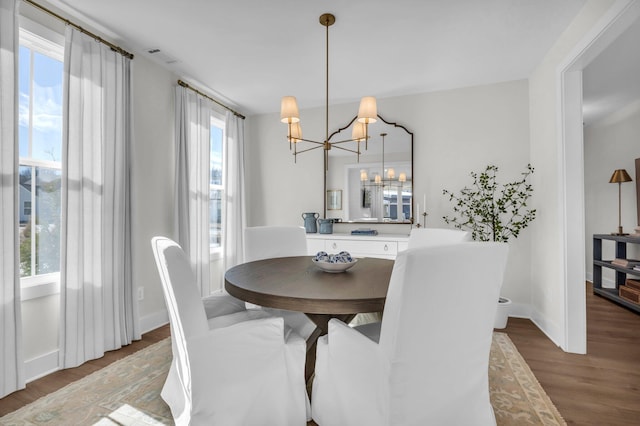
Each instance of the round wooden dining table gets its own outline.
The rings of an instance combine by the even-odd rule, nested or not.
[[[316,324],[316,329],[307,340],[306,380],[312,376],[315,363],[315,348],[318,337],[328,332],[328,323],[330,319],[337,318],[346,323],[352,320],[358,313],[379,312],[383,310],[394,260],[371,258],[360,258],[354,266],[342,273],[329,273],[318,268],[312,261],[312,256],[273,258],[249,262],[232,267],[225,274],[225,288],[229,294],[244,301],[262,306],[303,312]]]

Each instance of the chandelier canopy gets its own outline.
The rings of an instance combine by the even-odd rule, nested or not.
[[[352,152],[360,156],[360,143],[365,141],[365,150],[368,146],[368,124],[377,122],[377,107],[375,97],[366,96],[361,99],[356,122],[353,128],[351,139],[331,142],[329,136],[329,27],[335,23],[335,15],[326,13],[320,16],[319,21],[326,29],[326,58],[325,105],[325,136],[323,141],[312,140],[303,138],[297,101],[294,96],[283,96],[281,103],[281,122],[287,124],[288,128],[287,138],[293,153],[295,162],[298,154],[320,148],[324,148],[325,171],[328,166],[328,151],[334,148]],[[298,151],[297,145],[302,142],[309,143],[315,145]],[[350,142],[356,142],[356,149],[348,148],[343,145]]]

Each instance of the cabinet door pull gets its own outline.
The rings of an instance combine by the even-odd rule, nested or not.
[[[388,246],[386,243],[384,246],[384,251],[388,251]]]

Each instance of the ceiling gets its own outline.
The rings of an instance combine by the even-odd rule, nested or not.
[[[640,50],[637,45],[640,38],[640,20],[636,20],[623,34],[618,37],[583,70],[583,120],[585,125],[589,125],[607,116],[628,106],[639,108],[640,92]]]
[[[336,16],[336,23],[330,27],[330,104],[358,101],[361,96],[370,95],[382,98],[529,78],[532,71],[584,4],[586,0],[327,0],[323,1],[279,0],[191,1],[159,0],[49,0],[49,4],[66,14],[90,25],[120,46],[164,64],[186,81],[213,95],[246,115],[277,112],[282,95],[295,95],[301,108],[319,107],[325,104],[325,28],[319,22],[319,15],[328,11]],[[146,53],[151,49],[161,49],[155,54]]]

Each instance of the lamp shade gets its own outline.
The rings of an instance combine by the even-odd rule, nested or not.
[[[286,123],[296,123],[300,121],[299,116],[299,112],[296,98],[293,96],[284,96],[281,101],[281,122]]]
[[[360,173],[360,179],[363,183],[364,182],[368,180],[367,172],[365,170],[361,170]]]
[[[358,115],[358,122],[367,124],[370,123],[375,123],[377,120],[377,105],[375,97],[368,96],[362,98],[360,103]]]
[[[629,182],[633,180],[631,178],[625,169],[619,169],[615,170],[609,182],[610,183],[618,183]]]
[[[387,175],[388,179],[394,179],[395,177],[395,170],[393,168],[389,168],[387,172]]]
[[[366,133],[365,124],[360,122],[356,121],[353,126],[352,133],[352,139],[355,141],[364,141],[366,137]]]
[[[299,142],[302,138],[302,132],[300,122],[293,122],[290,127],[291,131],[290,138],[290,142],[294,142],[295,143]]]
[[[381,184],[381,176],[376,174],[374,180],[375,183],[377,184]]]
[[[406,182],[406,173],[402,172],[401,172],[399,176],[399,182]]]

